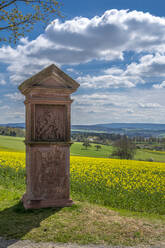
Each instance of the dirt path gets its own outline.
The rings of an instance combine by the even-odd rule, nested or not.
[[[131,247],[117,246],[113,246],[95,245],[85,245],[67,244],[56,244],[51,242],[47,243],[42,243],[44,242],[37,243],[27,240],[23,241],[11,240],[6,240],[0,237],[0,248],[165,248],[165,243],[160,244],[151,246],[142,245],[138,246]]]

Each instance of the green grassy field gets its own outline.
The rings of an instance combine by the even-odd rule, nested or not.
[[[100,148],[97,152],[97,150],[95,146],[96,146],[96,144],[92,144],[90,145],[92,146],[87,149],[83,146],[81,142],[75,142],[71,147],[71,155],[76,156],[80,156],[93,157],[108,158],[112,152],[112,146],[101,145],[101,150]]]
[[[136,151],[136,154],[134,158],[136,160],[150,160],[150,159],[156,162],[165,162],[165,152],[153,151],[139,149],[139,150]]]
[[[0,150],[18,151],[23,152],[25,151],[25,146],[23,140],[24,142],[24,138],[17,137],[5,136],[1,136],[0,134]]]
[[[96,157],[102,157],[100,158],[108,157],[111,153],[112,151],[112,147],[110,146],[101,145],[101,149],[97,151],[95,145],[97,144],[91,144],[91,147],[87,149],[84,148],[86,147],[83,147],[81,142],[77,142],[71,145],[71,155],[76,156]],[[0,136],[0,150],[4,150],[17,151],[23,152],[25,151],[24,138],[15,137],[7,136]]]
[[[148,204],[148,208],[151,209],[151,202],[153,197],[153,204],[156,206],[152,213],[148,212],[143,209],[139,212],[134,212],[130,211],[129,203],[134,204],[139,202],[140,192],[136,192],[129,197],[129,192],[124,191],[124,201],[128,208],[118,209],[112,208],[113,204],[105,207],[107,203],[103,204],[99,203],[98,196],[107,196],[116,199],[119,207],[122,200],[120,196],[118,186],[107,192],[103,181],[96,180],[96,185],[91,182],[90,174],[94,169],[98,159],[86,158],[78,158],[79,155],[83,156],[104,157],[112,151],[112,147],[108,146],[104,146],[97,152],[94,144],[87,151],[80,142],[72,145],[71,154],[76,156],[73,157],[75,166],[72,171],[75,177],[75,184],[72,176],[71,185],[71,196],[75,203],[72,207],[66,208],[53,208],[34,210],[25,210],[20,200],[25,191],[25,171],[24,167],[19,168],[19,165],[23,164],[25,158],[23,153],[25,148],[22,138],[17,138],[0,136],[0,151],[10,151],[5,157],[4,152],[2,154],[0,166],[0,236],[9,239],[29,239],[38,242],[53,242],[85,244],[116,245],[132,246],[140,244],[160,244],[165,242],[165,232],[164,228],[165,222],[164,210],[159,214],[158,208],[163,209],[164,204],[158,204],[158,197],[146,193],[146,197],[142,197]],[[78,166],[89,180],[81,180],[77,170]],[[103,161],[98,167],[98,175],[101,179],[104,171],[100,172],[102,165],[106,163]],[[117,166],[112,177],[113,180],[117,175],[121,176]],[[82,167],[87,168],[87,164],[89,169],[87,174]],[[96,179],[95,171],[92,179]],[[137,161],[127,161],[133,164]],[[132,175],[128,183],[130,186]],[[123,173],[123,178],[128,174]],[[16,153],[13,151],[19,151],[22,153]],[[108,164],[110,159],[106,159]],[[78,174],[78,182],[76,180]],[[131,173],[129,168],[128,173]],[[148,163],[154,165],[155,163]]]
[[[71,147],[71,155],[74,156],[96,157],[105,158],[109,158],[111,155],[113,149],[112,146],[102,145],[101,144],[101,149],[97,150],[95,146],[97,144],[92,144],[90,145],[92,146],[87,149],[84,148],[86,147],[83,147],[81,142],[75,142]],[[0,149],[3,150],[18,151],[23,152],[25,151],[25,147],[24,142],[23,143],[24,138],[5,136],[0,136]],[[165,162],[165,152],[152,151],[146,150],[138,149],[134,158],[136,160],[149,160],[151,159],[156,162]]]

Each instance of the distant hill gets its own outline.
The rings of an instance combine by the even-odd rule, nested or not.
[[[125,134],[129,136],[141,136],[148,137],[152,136],[159,137],[165,137],[165,124],[161,124],[143,123],[106,123],[108,124],[104,124],[84,125],[72,125],[72,132],[95,132],[114,133]],[[21,128],[25,128],[25,123],[8,123],[6,124],[0,124],[0,126],[14,127]]]
[[[6,124],[0,124],[0,126],[3,126],[17,128],[25,128],[25,123],[8,123]]]
[[[140,129],[138,128],[143,129],[147,129],[156,130],[165,129],[165,124],[160,124],[144,123],[112,123],[108,124],[96,124],[96,126],[111,128],[133,128],[133,129],[135,128]]]
[[[161,124],[143,123],[107,123],[109,124],[105,124],[85,125],[72,125],[72,131],[78,131],[83,132],[81,131],[92,132],[92,131],[111,133],[115,133],[124,134],[130,136],[141,136],[148,137],[152,136],[159,137],[165,137],[165,124]]]

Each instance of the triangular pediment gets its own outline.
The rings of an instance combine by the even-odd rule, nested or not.
[[[41,71],[30,78],[26,80],[19,86],[19,90],[24,94],[28,91],[33,89],[34,88],[43,88],[62,89],[66,89],[70,90],[74,92],[80,85],[74,80],[69,76],[66,74],[56,66],[54,64],[50,66]]]

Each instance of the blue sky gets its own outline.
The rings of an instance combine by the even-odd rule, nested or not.
[[[63,7],[61,8],[64,18],[60,19],[55,18],[53,22],[48,25],[45,30],[38,24],[30,35],[29,33],[26,38],[20,40],[17,45],[1,44],[0,47],[0,123],[19,122],[24,122],[25,111],[23,101],[23,97],[17,89],[19,84],[48,65],[54,63],[69,75],[80,83],[80,89],[71,97],[75,100],[72,106],[72,124],[114,123],[115,122],[150,123],[165,123],[165,15],[164,17],[165,2],[162,0],[153,1],[145,0],[132,1],[128,0],[104,0],[100,1],[88,0],[81,1],[71,0],[63,0]]]

